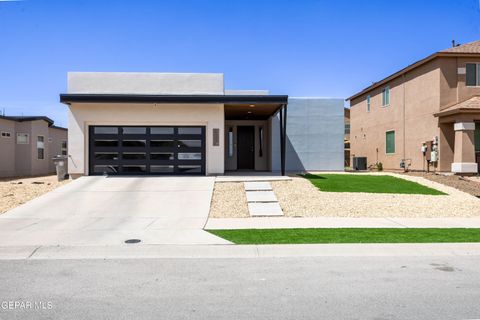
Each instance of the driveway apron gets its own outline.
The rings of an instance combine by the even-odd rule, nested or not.
[[[140,239],[142,244],[224,244],[228,242],[202,230],[208,218],[215,177],[118,177],[92,176],[81,178],[24,204],[0,216],[0,246],[47,245],[115,245],[122,244],[129,239]]]

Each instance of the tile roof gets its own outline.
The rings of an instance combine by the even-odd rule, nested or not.
[[[480,96],[473,96],[473,97],[444,109],[439,112],[434,115],[436,116],[442,116],[463,112],[480,112]]]
[[[480,54],[480,40],[479,40],[461,45],[443,50],[439,51],[439,53],[476,53]]]

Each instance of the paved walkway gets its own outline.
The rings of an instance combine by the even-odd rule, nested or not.
[[[354,218],[328,217],[306,218],[280,217],[271,218],[267,217],[258,217],[254,218],[213,218],[208,220],[205,229],[258,229],[281,228],[480,228],[480,218]]]
[[[283,212],[274,193],[270,182],[263,182],[253,181],[251,182],[244,182],[244,187],[250,216],[254,217],[267,216],[283,216]]]
[[[143,244],[224,244],[229,242],[202,230],[208,218],[215,177],[113,177],[83,177],[14,209],[0,216],[0,246],[97,245],[103,246],[123,244],[126,239],[141,239]]]

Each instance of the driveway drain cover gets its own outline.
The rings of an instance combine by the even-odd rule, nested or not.
[[[131,244],[139,243],[142,241],[139,239],[129,239],[124,241],[126,242],[124,243]]]

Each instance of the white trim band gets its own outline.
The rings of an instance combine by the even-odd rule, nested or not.
[[[456,122],[458,123],[454,123],[454,130],[457,131],[474,131],[475,129],[475,123],[473,122]]]
[[[478,171],[478,164],[476,163],[452,163],[451,166],[451,171],[455,173],[477,173]]]

